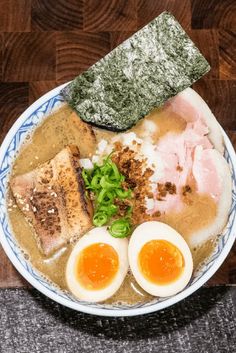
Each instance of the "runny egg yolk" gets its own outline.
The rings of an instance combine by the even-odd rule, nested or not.
[[[180,250],[176,246],[169,242],[165,240],[151,240],[142,247],[138,257],[139,265],[140,270],[145,278],[149,281],[155,284],[162,285],[170,284],[179,278],[183,270],[185,265],[184,258]]]
[[[91,290],[99,290],[104,288],[108,286],[112,281],[116,274],[118,270],[119,264],[119,260],[118,255],[114,248],[110,245],[105,243],[95,243],[83,249],[78,258],[75,269],[76,273],[76,278],[84,288]]]

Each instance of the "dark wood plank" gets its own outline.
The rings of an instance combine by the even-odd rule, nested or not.
[[[32,19],[31,21],[32,31],[53,31],[74,30],[83,29],[83,0],[36,0],[32,0]]]
[[[23,111],[28,107],[28,83],[0,83],[0,142],[1,142],[12,125]]]
[[[15,32],[19,31],[20,32],[30,32],[31,10],[31,0],[0,0],[0,32]]]
[[[205,78],[208,79],[218,79],[219,77],[219,47],[218,30],[212,29],[214,30],[208,30],[202,29],[200,30],[187,30],[188,34],[193,41],[208,61],[211,66],[211,71],[206,74]]]
[[[190,28],[191,24],[191,7],[190,0],[180,0],[176,1],[170,0],[160,1],[156,0],[138,0],[138,28],[142,27],[157,16],[164,11],[168,11],[172,13],[181,24],[185,30]]]
[[[112,0],[108,1],[104,0],[86,0],[84,3],[84,30],[93,32],[106,31],[120,31],[118,30],[128,31],[137,30],[137,0]]]
[[[0,244],[0,288],[6,288],[27,287],[31,287],[29,283],[29,282],[26,281],[14,267],[8,259]]]
[[[28,83],[4,83],[0,82],[0,144],[10,128],[17,119],[22,112],[28,107],[28,103],[29,87]],[[23,287],[30,286],[15,269],[11,263],[8,259],[0,244],[0,288],[9,287]]]
[[[230,139],[232,144],[233,145],[235,150],[236,150],[236,133],[235,131],[227,130],[226,131],[226,132]]]
[[[207,283],[208,286],[223,284],[235,284],[236,282],[236,245],[234,245],[231,251],[226,259],[219,269],[215,274]]]
[[[232,248],[229,254],[223,264],[213,277],[207,282],[208,286],[222,284],[236,284],[236,243],[235,243]],[[234,131],[226,131],[227,134],[231,141],[233,145],[235,150],[236,150],[236,132]]]
[[[56,51],[55,34],[53,33],[5,33],[3,43],[4,43],[3,70],[3,80],[6,81],[15,82],[45,80],[55,80]]]
[[[0,33],[0,82],[2,81],[2,77],[3,61],[3,35],[4,34]]]
[[[220,73],[220,79],[227,80],[227,79],[232,80],[236,80],[236,67],[235,63],[236,53],[236,32],[232,30],[220,30],[219,33],[219,51]]]
[[[236,4],[235,0],[191,0],[192,12],[192,29],[209,28],[236,28]]]
[[[206,101],[224,129],[232,130],[236,131],[236,81],[224,80],[210,80],[202,79],[193,85],[193,87]]]
[[[131,36],[136,32],[134,31],[125,31],[119,32],[121,31],[114,31],[110,33],[110,39],[111,49],[114,49],[116,47]]]
[[[34,102],[43,95],[54,88],[61,84],[62,82],[61,83],[57,81],[36,81],[34,82],[30,82],[29,85],[29,104],[31,104]]]
[[[110,45],[110,38],[109,33],[90,33],[84,32],[78,31],[80,32],[61,32],[57,33],[56,49],[57,53],[57,68],[56,79],[62,81],[68,81],[72,79],[80,73],[85,70],[109,52],[111,48]]]

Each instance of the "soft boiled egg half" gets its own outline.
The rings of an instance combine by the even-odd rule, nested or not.
[[[92,302],[98,302],[106,300],[114,294],[120,287],[128,271],[128,243],[127,239],[121,239],[115,238],[110,235],[105,227],[97,227],[90,231],[80,239],[74,248],[68,260],[66,271],[66,278],[67,284],[71,292],[79,299]]]
[[[181,291],[188,283],[192,275],[193,267],[192,255],[187,244],[181,235],[171,227],[163,223],[154,221],[150,221],[139,225],[132,234],[129,244],[128,253],[130,267],[135,278],[139,285],[147,292],[155,296],[164,297],[173,295]]]

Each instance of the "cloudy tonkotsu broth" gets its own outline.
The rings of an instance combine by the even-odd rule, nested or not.
[[[90,157],[95,151],[86,144],[86,148],[81,143],[82,133],[76,124],[70,120],[71,109],[65,104],[57,111],[48,116],[40,126],[36,129],[31,137],[27,139],[20,151],[14,163],[12,175],[19,175],[27,172],[33,169],[42,163],[52,158],[67,144],[77,144],[81,151],[81,157]],[[65,278],[65,266],[73,245],[68,245],[64,246],[50,257],[45,257],[38,249],[34,236],[33,231],[18,208],[9,206],[9,213],[10,219],[15,236],[27,257],[29,258],[34,267],[38,269],[43,275],[63,289],[67,289]],[[186,237],[192,232],[209,223],[213,220],[216,214],[216,205],[210,197],[193,193],[191,196],[191,206],[187,207],[179,214],[168,214],[157,219],[166,222]],[[116,302],[133,303],[150,300],[151,296],[145,293],[138,285],[131,274],[128,274],[122,286],[116,294],[106,302],[112,303]],[[163,135],[169,131],[181,132],[185,127],[186,123],[181,117],[175,114],[166,116],[164,110],[156,110],[145,119],[153,121],[159,128],[153,137],[156,141]],[[193,252],[194,268],[207,259],[214,247],[214,239]],[[116,133],[94,128],[95,134],[98,142],[103,138],[109,139]],[[140,137],[143,135],[145,118],[137,124],[132,130]]]

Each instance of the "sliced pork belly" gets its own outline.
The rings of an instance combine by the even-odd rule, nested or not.
[[[176,113],[185,119],[188,123],[196,121],[201,121],[207,126],[208,130],[207,135],[214,146],[219,152],[223,154],[224,150],[224,145],[221,127],[217,120],[206,103],[197,92],[190,88],[187,88],[176,96],[170,99],[166,104],[166,109],[169,105],[169,109]]]
[[[82,120],[79,117],[74,111],[73,113],[71,113],[68,119],[69,119],[70,127],[71,130],[76,129],[76,136],[78,136],[79,141],[77,142],[79,147],[80,154],[80,158],[83,158],[89,154],[87,153],[92,153],[95,151],[97,144],[96,137],[92,126],[91,125],[86,123]]]
[[[36,169],[26,174],[14,177],[11,181],[10,186],[17,203],[19,207],[33,227],[35,231],[38,243],[43,253],[47,255],[59,248],[69,240],[74,237],[79,237],[92,227],[92,206],[85,194],[85,188],[79,163],[79,149],[75,146],[68,146],[61,151],[51,160],[41,165]]]
[[[154,194],[154,205],[153,209],[149,210],[149,214],[154,214],[158,211],[164,216],[171,213],[180,214],[186,205],[186,200],[183,196],[186,190],[202,196],[208,196],[213,200],[216,205],[216,212],[215,217],[212,222],[192,233],[186,240],[191,247],[194,247],[201,244],[205,241],[221,232],[227,221],[232,199],[232,193],[231,176],[228,164],[222,155],[224,151],[223,137],[220,126],[207,105],[197,93],[189,88],[184,91],[172,99],[166,104],[164,109],[170,112],[173,112],[184,118],[187,124],[184,131],[178,133],[170,132],[160,138],[156,145],[156,154],[162,162],[162,174],[157,181],[160,186],[170,182],[174,187],[175,192],[161,195],[157,188],[156,194]]]
[[[200,148],[195,152],[193,167],[193,172],[198,192],[204,194],[210,194],[217,204],[217,210],[215,220],[210,224],[208,226],[193,233],[189,240],[190,245],[194,247],[202,243],[211,237],[221,233],[222,230],[227,222],[232,200],[232,183],[230,169],[224,157],[215,149],[210,149],[205,151]]]

